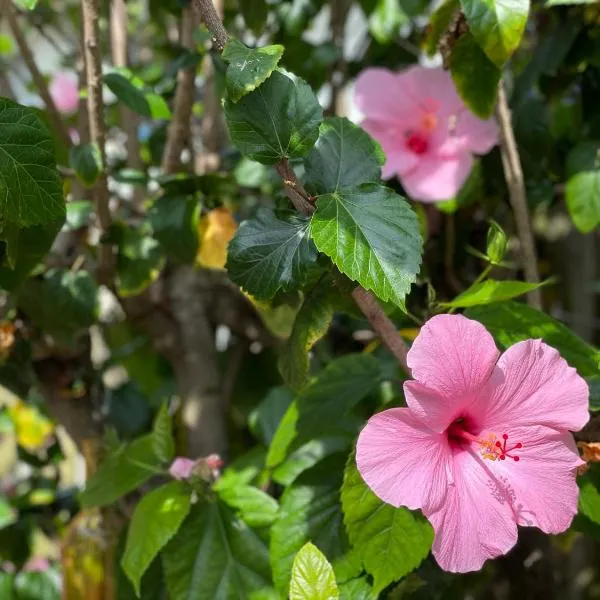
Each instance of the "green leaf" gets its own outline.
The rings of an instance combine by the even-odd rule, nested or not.
[[[369,29],[373,36],[379,43],[384,44],[388,43],[399,36],[400,27],[410,21],[403,9],[400,0],[378,0],[376,7],[369,17]]]
[[[391,583],[400,579],[416,568],[428,554],[433,540],[433,530],[425,519],[404,508],[395,508],[384,503],[375,496],[361,478],[355,464],[354,457],[350,458],[345,471],[341,497],[346,529],[352,545],[359,551],[365,568],[374,578],[374,593],[378,594]]]
[[[393,302],[404,308],[404,300],[417,276],[421,264],[422,240],[419,231],[418,219],[405,200],[388,188],[374,184],[365,184],[358,187],[322,196],[317,201],[317,209],[311,220],[310,234],[319,250],[331,258],[339,270],[368,290],[372,290],[381,300]]]
[[[597,375],[600,364],[600,352],[579,338],[564,325],[542,312],[521,303],[509,301],[471,309],[465,314],[470,318],[480,321],[492,334],[496,340],[504,349],[519,341],[534,338],[541,338],[545,342],[559,351],[562,357],[584,377]]]
[[[434,11],[431,15],[426,35],[426,53],[431,57],[437,53],[439,44],[444,34],[447,30],[454,17],[460,9],[460,4],[459,0],[444,0]]]
[[[245,522],[248,526],[257,528],[271,526],[276,519],[279,507],[277,501],[269,495],[257,488],[249,485],[228,485],[221,487],[217,483],[214,488],[218,495],[225,503],[236,511],[237,516]]]
[[[268,586],[270,582],[268,551],[262,540],[220,500],[210,501],[204,500],[193,506],[188,517],[175,537],[163,551],[163,561],[167,585],[171,600],[237,600],[251,597],[252,593]]]
[[[262,208],[257,211],[255,217],[242,223],[229,245],[226,268],[232,280],[258,300],[270,300],[278,291],[289,291],[300,288],[306,281],[310,270],[316,266],[317,251],[313,242],[308,237],[309,222],[306,218],[295,215],[286,215],[279,218],[272,209]]]
[[[98,145],[94,143],[90,143],[85,145],[73,146],[69,152],[69,165],[74,169],[79,180],[83,182],[87,188],[94,185],[103,170],[102,157]]]
[[[598,0],[546,0],[545,5],[547,7],[557,6],[564,5],[574,5],[589,4],[593,4]]]
[[[152,434],[154,455],[163,463],[170,463],[173,459],[175,455],[175,442],[173,434],[173,425],[171,416],[169,414],[168,405],[165,401],[161,406],[154,421]]]
[[[499,281],[490,279],[483,282],[474,284],[467,289],[450,302],[442,302],[440,306],[456,308],[463,308],[492,303],[511,299],[527,293],[551,282],[551,280],[535,284],[518,281],[505,280]]]
[[[600,375],[586,378],[589,387],[590,395],[590,410],[595,412],[600,410]]]
[[[329,559],[334,560],[344,554],[348,546],[342,520],[339,488],[341,484],[341,464],[337,457],[333,457],[304,473],[284,492],[281,498],[278,518],[271,530],[270,554],[274,580],[279,593],[286,598],[295,554],[309,541],[313,542]]]
[[[501,72],[489,59],[478,45],[471,33],[467,32],[454,45],[450,59],[450,68],[452,78],[460,96],[473,113],[483,119],[487,119],[492,115],[496,102]],[[477,81],[477,85],[473,85],[473,81]]]
[[[11,223],[23,227],[28,227],[53,223],[59,220],[64,220],[66,211],[61,182],[56,166],[56,159],[52,135],[38,117],[35,110],[25,107],[5,98],[0,97],[0,129],[3,133],[0,137],[0,230],[3,223]]]
[[[241,98],[254,90],[267,80],[277,66],[284,52],[284,47],[280,45],[273,45],[255,49],[251,49],[235,39],[230,39],[224,49],[222,56],[223,60],[229,64],[226,73],[226,85],[228,97],[233,103],[237,103]]]
[[[83,507],[110,505],[122,496],[132,491],[144,483],[153,476],[163,472],[161,462],[154,452],[155,444],[154,435],[150,434],[137,439],[109,455],[102,463],[99,468],[88,480],[85,488],[79,497]]]
[[[313,544],[309,542],[303,546],[294,559],[290,587],[290,600],[335,600],[339,598],[339,594],[332,566],[320,550]]]
[[[22,571],[16,575],[14,582],[14,600],[60,600],[60,578],[56,573],[51,571],[37,572],[30,572]]]
[[[286,383],[296,389],[301,388],[306,381],[309,368],[309,352],[313,345],[326,334],[334,315],[332,283],[328,280],[319,280],[306,294],[302,306],[296,316],[291,335],[280,350],[278,364],[279,370]]]
[[[158,240],[168,257],[185,264],[193,264],[197,254],[199,242],[198,237],[198,229],[201,205],[195,198],[187,196],[179,196],[173,197],[163,196],[154,203],[149,211],[148,217],[153,230],[154,238]]]
[[[0,242],[0,288],[10,291],[14,291],[20,286],[30,273],[41,261],[50,249],[58,233],[62,227],[64,219],[62,219],[47,224],[24,228],[19,230],[17,243],[12,242],[13,247],[10,253],[13,259],[9,260],[5,243]],[[0,231],[0,240],[3,235]]]
[[[13,586],[14,574],[4,572],[0,572],[0,597],[4,600],[15,600],[13,593]]]
[[[385,156],[379,144],[364,131],[345,118],[335,117],[326,119],[321,125],[319,138],[305,159],[305,183],[307,188],[316,194],[328,193],[355,187],[363,183],[378,182],[381,176],[381,167],[385,161]]]
[[[600,226],[600,142],[587,141],[580,143],[571,150],[567,158],[567,172],[569,176],[565,188],[565,198],[568,210],[575,225],[582,233],[588,233]]]
[[[37,6],[38,0],[14,0],[15,4],[21,8],[27,10],[32,10]]]
[[[72,337],[80,331],[89,327],[95,323],[98,316],[99,305],[97,284],[88,271],[53,270],[53,269],[46,272],[42,277],[28,279],[22,287],[18,297],[19,306],[40,329],[59,338]]]
[[[164,99],[160,96],[152,92],[147,91],[142,81],[123,68],[120,72],[114,72],[108,73],[103,76],[103,81],[115,95],[119,100],[134,112],[142,116],[155,119],[171,119],[171,113]]]
[[[87,227],[90,223],[94,208],[92,202],[85,200],[80,201],[72,201],[67,204],[66,225],[69,230],[75,230]]]
[[[472,35],[488,57],[498,68],[502,68],[518,47],[524,32],[530,8],[530,0],[460,0],[461,7],[469,25]]]
[[[600,525],[600,470],[597,465],[591,465],[591,469],[577,480],[580,487],[579,506],[579,511],[589,519],[595,523]]]
[[[225,102],[225,113],[232,141],[243,154],[256,161],[265,164],[274,164],[285,158],[293,158],[305,155],[318,138],[319,125],[322,120],[322,110],[312,90],[308,84],[292,74],[277,69],[260,87],[235,103],[229,100]]]
[[[13,508],[7,500],[0,496],[0,530],[16,522],[18,517],[17,511]]]
[[[191,490],[184,482],[173,481],[145,494],[136,507],[129,527],[125,551],[121,563],[123,569],[139,596],[142,577],[154,559],[162,549],[177,532],[190,510]]]
[[[267,20],[269,8],[265,0],[238,0],[240,11],[248,28],[258,37],[263,31]]]
[[[137,229],[123,227],[117,262],[117,288],[120,295],[125,297],[139,294],[157,279],[164,265],[164,258],[158,241],[142,233]]]
[[[347,416],[354,406],[381,383],[385,375],[380,362],[373,355],[348,355],[331,362],[310,385],[303,389],[292,403],[281,421],[270,446],[267,458],[267,466],[273,467],[281,463],[288,454],[293,442],[298,446],[323,434],[348,434],[350,424]]]
[[[253,410],[248,419],[248,425],[253,434],[262,442],[268,446],[272,439],[283,416],[289,407],[293,399],[293,395],[289,389],[284,387],[275,387],[270,390],[267,395],[257,408]]]

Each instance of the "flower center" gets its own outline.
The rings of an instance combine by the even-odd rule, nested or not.
[[[423,130],[429,133],[434,130],[437,126],[438,122],[438,118],[436,114],[432,112],[426,112],[421,119],[421,126]]]
[[[406,147],[416,154],[421,155],[427,152],[429,145],[428,138],[420,133],[412,131],[408,131],[406,135],[405,141]]]
[[[476,436],[467,431],[464,427],[464,420],[458,419],[448,428],[448,436],[449,440],[455,443],[468,442],[479,447],[479,451],[482,458],[493,461],[498,460],[506,460],[507,457],[518,463],[520,456],[514,454],[514,450],[520,449],[524,446],[520,441],[510,447],[508,444],[508,434],[503,432],[501,442],[494,433],[488,434],[486,438]]]

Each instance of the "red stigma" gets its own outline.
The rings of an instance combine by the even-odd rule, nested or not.
[[[521,449],[524,445],[520,442],[516,443],[513,447],[507,448],[508,435],[506,433],[502,435],[503,440],[502,444],[500,441],[496,441],[495,445],[498,449],[499,456],[497,457],[501,460],[505,460],[507,457],[512,458],[516,462],[520,461],[520,457],[509,453],[516,449]]]
[[[412,132],[408,132],[405,139],[406,147],[416,154],[421,155],[427,152],[429,146],[429,142],[427,138],[420,133]]]

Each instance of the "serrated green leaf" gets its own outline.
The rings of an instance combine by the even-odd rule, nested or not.
[[[163,402],[156,416],[153,426],[152,434],[153,438],[153,447],[154,455],[163,463],[170,463],[173,459],[175,455],[175,442],[173,434],[173,425],[171,416],[169,415],[168,404]]]
[[[195,198],[188,196],[177,196],[173,197],[163,196],[156,201],[149,210],[148,217],[153,230],[153,237],[158,240],[168,257],[185,264],[193,264],[197,254],[199,242],[198,237],[198,229],[201,205]]]
[[[384,503],[375,496],[363,481],[352,457],[348,462],[345,472],[341,495],[346,530],[352,544],[360,553],[364,567],[374,577],[374,593],[378,594],[391,583],[400,579],[417,567],[429,553],[433,539],[433,530],[425,519],[404,508],[395,508]]]
[[[308,237],[309,222],[306,218],[295,215],[278,216],[270,209],[262,208],[257,211],[255,217],[242,223],[229,245],[226,268],[232,280],[258,300],[270,300],[278,291],[289,291],[300,288],[306,281],[310,270],[316,266],[317,251],[313,242]]]
[[[225,113],[231,139],[243,154],[256,161],[265,164],[274,164],[285,158],[293,158],[305,155],[318,138],[318,129],[322,119],[322,110],[315,95],[309,85],[298,77],[277,69],[259,88],[244,97],[237,103],[225,101]]]
[[[224,49],[222,56],[223,60],[229,64],[226,73],[226,86],[229,99],[235,104],[243,97],[254,90],[267,80],[277,66],[284,52],[284,47],[280,45],[274,45],[251,49],[235,39],[230,39]]]
[[[321,125],[319,138],[305,159],[305,183],[308,190],[317,194],[324,194],[355,187],[363,183],[379,182],[381,175],[381,168],[385,161],[385,156],[379,144],[364,131],[345,118],[335,117],[326,119]]]
[[[575,225],[582,233],[588,233],[600,226],[600,143],[592,141],[588,141],[580,143],[571,150],[567,158],[567,171],[569,178],[565,187],[565,198],[568,210]]]
[[[154,442],[153,435],[149,434],[135,440],[124,447],[109,455],[101,464],[99,468],[88,480],[85,488],[80,496],[81,506],[108,506],[124,495],[132,491],[144,483],[153,476],[163,472],[163,465],[154,452]]]
[[[319,280],[306,294],[302,305],[296,316],[291,334],[280,351],[278,362],[279,371],[287,384],[296,389],[301,388],[306,381],[309,368],[309,352],[313,345],[326,334],[332,321],[334,312],[332,284],[330,280]]]
[[[566,326],[540,311],[521,303],[510,301],[469,309],[466,314],[470,318],[480,321],[492,334],[496,340],[504,349],[520,341],[533,338],[541,338],[545,342],[558,350],[563,358],[583,376],[597,376],[600,363],[600,352],[585,342],[573,333]]]
[[[257,38],[263,31],[267,20],[269,8],[265,0],[238,0],[240,11],[248,28],[250,28]]]
[[[507,300],[520,296],[551,282],[531,283],[519,281],[505,280],[499,281],[489,279],[483,282],[474,284],[451,301],[439,303],[444,307],[461,308],[465,308],[480,305],[484,305]]]
[[[450,67],[452,78],[459,94],[471,111],[482,119],[486,119],[490,117],[495,107],[501,72],[487,57],[478,45],[472,35],[467,32],[456,43],[453,48],[450,60]],[[472,81],[477,81],[478,85],[474,86]]]
[[[69,151],[69,163],[72,169],[74,169],[78,179],[84,183],[87,188],[93,186],[102,172],[103,168],[101,153],[97,144],[94,143],[84,144],[85,145],[73,146]]]
[[[502,68],[518,47],[524,32],[530,8],[530,0],[460,0],[461,7],[469,25],[472,35],[488,57],[498,68]]]
[[[0,223],[11,223],[20,227],[28,227],[53,223],[59,220],[64,220],[66,211],[61,182],[56,166],[56,159],[52,135],[38,117],[35,110],[20,105],[8,99],[0,97],[0,129],[3,133],[0,137]]]
[[[126,297],[140,294],[153,282],[157,279],[164,265],[165,259],[158,241],[149,236],[142,234],[140,230],[122,227],[122,236],[117,259],[117,288],[120,296]]]
[[[294,556],[306,542],[311,541],[331,560],[341,557],[347,549],[348,545],[342,521],[339,488],[341,484],[341,461],[335,456],[304,473],[285,491],[281,498],[279,515],[271,530],[270,555],[274,581],[279,593],[287,597]]]
[[[175,481],[166,484],[147,493],[140,501],[136,507],[129,527],[125,551],[121,561],[121,565],[139,596],[142,577],[154,559],[162,549],[177,532],[190,510],[191,490],[184,482]]]
[[[307,542],[300,550],[294,559],[290,584],[290,600],[336,600],[340,598],[332,566],[323,554],[314,544]]]
[[[589,519],[595,523],[600,525],[600,470],[597,465],[591,465],[590,470],[578,479],[578,483],[580,488],[579,505],[579,511]]]
[[[262,540],[221,501],[202,501],[193,506],[188,517],[175,537],[163,551],[163,561],[167,585],[171,600],[235,600],[250,597],[252,593],[267,587],[271,583],[267,549]]]
[[[51,269],[40,278],[28,279],[21,289],[18,298],[19,307],[27,314],[32,321],[45,332],[59,336],[72,336],[83,329],[88,328],[96,322],[99,308],[98,299],[98,286],[88,271],[73,272],[68,270],[57,270]]]
[[[271,526],[276,519],[279,506],[275,499],[258,488],[248,485],[227,485],[221,488],[217,483],[214,488],[218,495],[225,503],[236,511],[237,516],[245,522],[248,526],[258,528]]]
[[[108,73],[103,76],[103,81],[119,100],[134,112],[142,116],[155,119],[170,119],[171,113],[164,99],[160,96],[145,89],[143,82],[126,70],[122,69],[121,72],[114,72]]]
[[[337,434],[343,435],[352,430],[353,419],[349,418],[349,413],[354,406],[382,382],[384,375],[381,364],[373,355],[347,355],[330,363],[311,384],[304,388],[292,403],[281,421],[270,446],[267,458],[267,466],[272,467],[277,466],[286,458],[293,444],[297,447],[310,440],[324,434],[332,435]]]
[[[459,0],[444,0],[434,11],[431,15],[426,35],[426,51],[429,56],[433,56],[437,53],[439,44],[442,37],[447,30],[454,17],[460,9],[460,4]]]
[[[421,264],[422,242],[417,217],[403,198],[388,188],[374,184],[365,184],[358,187],[322,196],[317,201],[317,209],[310,222],[310,234],[318,249],[331,258],[339,270],[368,290],[372,290],[381,300],[392,302],[403,308],[405,298],[416,279]]]

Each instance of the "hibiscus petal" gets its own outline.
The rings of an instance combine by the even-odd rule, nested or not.
[[[445,498],[448,485],[452,481],[451,458],[450,452],[445,436],[432,432],[406,408],[395,408],[378,413],[371,418],[361,432],[357,441],[356,458],[358,469],[366,483],[381,500],[396,507],[403,506],[413,509],[428,507],[431,511],[441,505]]]
[[[408,353],[407,361],[416,382],[406,382],[404,386],[407,403],[411,410],[433,430],[441,432],[472,403],[476,395],[485,384],[493,369],[499,354],[492,337],[482,324],[459,315],[437,315],[425,323]]]
[[[444,504],[436,511],[423,511],[435,530],[435,535],[432,551],[440,567],[447,571],[456,572],[478,571],[487,559],[494,558],[506,553],[514,546],[517,540],[517,527],[511,506],[495,498],[492,493],[494,477],[486,467],[482,459],[471,451],[460,451],[454,454],[455,484],[449,488]]]
[[[482,120],[477,117],[466,108],[458,115],[455,131],[455,136],[463,140],[467,148],[472,152],[478,154],[485,154],[491,150],[499,141],[499,129],[495,119]]]
[[[449,73],[442,68],[427,68],[419,66],[413,66],[401,72],[398,76],[398,80],[405,94],[409,95],[422,109],[435,112],[442,118],[451,114],[455,114],[465,106],[459,96]]]
[[[418,110],[418,106],[413,99],[407,95],[400,82],[400,77],[391,71],[383,68],[370,68],[361,72],[355,83],[354,92],[354,101],[357,107],[365,117],[383,120],[390,124],[408,114],[414,114]]]
[[[476,403],[470,409],[474,418],[488,429],[501,429],[517,425],[544,425],[555,429],[576,431],[582,428],[588,421],[589,389],[587,383],[560,355],[558,351],[539,340],[527,340],[513,345],[500,357],[485,389]]]
[[[432,152],[420,156],[418,166],[402,177],[401,182],[407,193],[411,198],[424,202],[434,202],[448,200],[454,198],[468,178],[473,165],[473,156],[467,152],[460,153],[455,156],[441,157]]]
[[[517,463],[509,458],[495,461],[489,466],[506,485],[506,494],[513,507],[519,525],[536,526],[546,533],[555,534],[565,531],[570,525],[577,511],[579,491],[576,481],[576,468],[584,463],[579,456],[572,435],[568,433],[559,433],[552,429],[544,427],[519,427],[509,431],[509,447],[520,441],[524,446],[511,452],[520,459]]]

